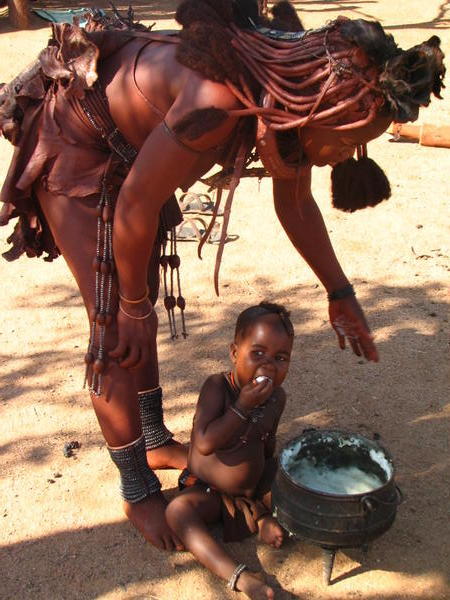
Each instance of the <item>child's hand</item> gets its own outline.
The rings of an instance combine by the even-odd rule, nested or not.
[[[256,407],[266,402],[270,396],[273,390],[273,384],[272,379],[266,378],[260,382],[253,381],[242,387],[237,404],[236,402],[237,408],[242,409],[245,413]]]

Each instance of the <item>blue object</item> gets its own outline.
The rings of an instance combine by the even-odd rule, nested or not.
[[[87,22],[87,15],[92,14],[94,11],[103,15],[107,14],[102,9],[82,8],[59,10],[53,10],[38,8],[33,8],[32,11],[45,20],[55,23],[68,23],[73,24],[74,18],[78,19],[78,25],[83,28]]]

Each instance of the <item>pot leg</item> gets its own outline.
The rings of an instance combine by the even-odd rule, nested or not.
[[[323,581],[326,585],[330,585],[332,570],[333,568],[336,551],[335,549],[326,548],[322,548],[322,563]]]

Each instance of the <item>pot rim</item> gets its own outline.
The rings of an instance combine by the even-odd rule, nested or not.
[[[335,498],[345,501],[353,501],[359,498],[369,497],[373,494],[381,491],[394,483],[395,475],[395,467],[390,452],[381,444],[376,440],[372,440],[361,434],[339,429],[322,429],[310,428],[304,430],[301,434],[287,441],[280,449],[278,456],[278,468],[279,473],[294,485],[310,493],[329,498]],[[340,494],[323,491],[308,487],[299,482],[294,480],[286,471],[281,462],[281,457],[286,449],[301,438],[313,433],[317,433],[322,435],[333,434],[356,437],[375,446],[383,452],[391,467],[392,471],[390,476],[386,482],[382,485],[362,493],[348,494]]]

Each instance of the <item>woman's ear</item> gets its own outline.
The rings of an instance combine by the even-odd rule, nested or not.
[[[230,353],[229,351],[230,358],[233,364],[236,364],[237,350],[237,344],[234,342],[233,341],[230,345]]]

